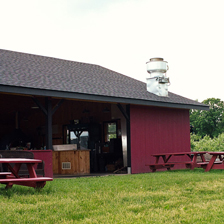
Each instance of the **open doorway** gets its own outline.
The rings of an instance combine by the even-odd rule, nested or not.
[[[119,169],[123,167],[123,156],[122,149],[120,125],[120,120],[110,120],[112,121],[107,121],[103,122],[103,142],[102,144],[98,144],[97,148],[98,156],[97,154],[98,160],[98,167],[100,172],[112,172]]]

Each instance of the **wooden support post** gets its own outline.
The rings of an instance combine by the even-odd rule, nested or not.
[[[52,101],[50,97],[46,97],[45,100],[45,107],[39,102],[37,98],[33,97],[33,100],[39,107],[46,116],[46,133],[45,137],[46,141],[46,148],[49,149],[53,149],[52,140],[52,117],[53,115],[60,106],[64,101],[64,99],[62,99],[57,103],[53,109],[52,108]]]
[[[46,97],[45,99],[45,103],[47,111],[46,120],[46,134],[47,132],[46,141],[46,148],[49,149],[53,149],[52,140],[52,103],[51,98]]]
[[[126,105],[126,112],[129,118],[129,119],[126,119],[127,131],[127,160],[128,174],[131,174],[131,142],[130,129],[130,105]]]
[[[130,105],[126,105],[126,110],[123,108],[121,104],[117,104],[118,107],[121,112],[125,118],[126,119],[126,123],[127,139],[127,165],[128,173],[131,174],[131,147],[130,130]]]

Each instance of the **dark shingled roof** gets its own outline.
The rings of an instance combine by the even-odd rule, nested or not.
[[[151,93],[146,90],[146,83],[134,79],[108,69],[97,65],[47,57],[23,53],[5,50],[0,50],[0,92],[4,92],[3,87],[19,87],[18,90],[22,88],[29,88],[29,91],[36,90],[41,91],[48,90],[48,94],[53,91],[56,91],[65,95],[70,93],[81,94],[80,99],[84,96],[90,98],[94,96],[96,100],[103,101],[109,101],[114,98],[114,102],[122,102],[146,105],[155,105],[167,107],[204,109],[208,109],[208,106],[192,100],[177,95],[170,92],[168,97],[161,97]]]

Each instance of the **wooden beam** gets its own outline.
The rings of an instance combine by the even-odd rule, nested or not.
[[[44,106],[40,103],[38,99],[34,97],[32,97],[33,100],[42,111],[45,115],[47,115],[47,111]]]
[[[117,106],[123,115],[126,119],[126,120],[130,120],[130,117],[124,109],[120,103],[118,103]]]
[[[64,99],[61,99],[54,107],[52,110],[52,116],[56,111],[61,105],[64,101]]]

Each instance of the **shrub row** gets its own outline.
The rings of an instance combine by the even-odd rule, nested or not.
[[[206,135],[205,137],[201,138],[200,136],[193,134],[191,134],[191,151],[224,151],[224,133],[221,134],[214,138],[212,138]]]

